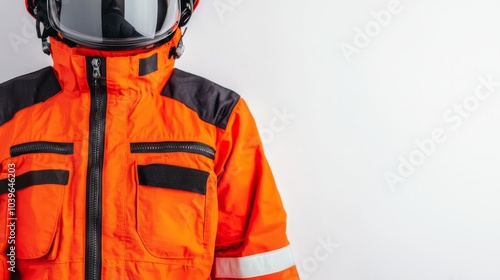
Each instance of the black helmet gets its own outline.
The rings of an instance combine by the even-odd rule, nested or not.
[[[37,28],[40,29],[40,22],[44,27],[44,32],[38,31],[41,38],[58,33],[65,39],[80,45],[97,49],[107,49],[112,50],[140,48],[164,41],[172,35],[178,27],[186,25],[199,0],[26,0],[27,9],[37,20]]]

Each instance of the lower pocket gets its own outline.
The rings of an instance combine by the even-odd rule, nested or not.
[[[195,169],[164,164],[151,164],[149,165],[136,165],[138,183],[137,190],[137,231],[146,249],[153,255],[160,258],[191,258],[201,255],[204,251],[204,233],[207,178],[210,176],[208,172]]]
[[[22,259],[35,259],[45,257],[50,260],[55,258],[54,252],[48,253],[54,250],[54,240],[58,231],[61,216],[63,196],[69,180],[69,171],[60,169],[45,169],[43,170],[34,170],[21,173],[11,178],[0,178],[0,194],[2,198],[0,201],[0,208],[7,213],[2,217],[6,217],[8,230],[6,236],[6,240],[9,247],[14,246],[17,258]],[[3,177],[9,177],[5,172]]]

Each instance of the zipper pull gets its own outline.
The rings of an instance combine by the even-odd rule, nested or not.
[[[93,58],[91,62],[93,69],[93,78],[95,79],[99,79],[101,76],[100,70],[101,60],[100,58]]]

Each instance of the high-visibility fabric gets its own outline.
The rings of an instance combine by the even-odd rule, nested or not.
[[[293,280],[298,278],[286,234],[286,214],[263,150],[255,122],[245,101],[237,94],[210,81],[174,68],[174,61],[169,54],[181,36],[179,30],[172,42],[156,48],[132,51],[110,52],[70,47],[52,38],[51,47],[54,65],[4,83],[0,87],[0,279],[91,279],[130,279],[207,280],[246,279],[255,280]],[[15,251],[14,263],[9,263],[11,250]],[[10,229],[8,224],[15,221],[15,230]]]

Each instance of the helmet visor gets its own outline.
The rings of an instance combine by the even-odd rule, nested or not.
[[[90,47],[107,49],[114,48],[135,48],[155,43],[171,35],[177,28],[180,16],[179,0],[48,0],[49,18],[53,27],[60,32],[62,36],[79,44]]]

